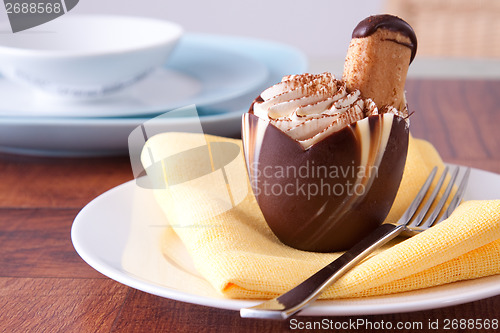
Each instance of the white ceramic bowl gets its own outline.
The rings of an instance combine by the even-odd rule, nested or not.
[[[166,62],[167,58],[182,35],[183,29],[178,25],[170,22],[147,18],[98,15],[73,15],[69,14],[37,27],[21,32],[0,34],[0,70],[5,77],[52,95],[70,98],[89,98],[103,96],[120,90],[138,81]]]

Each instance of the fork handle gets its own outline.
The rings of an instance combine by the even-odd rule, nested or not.
[[[254,318],[279,319],[284,320],[311,304],[317,299],[322,292],[370,254],[381,246],[397,236],[404,230],[405,226],[401,225],[383,224],[376,229],[366,237],[338,258],[292,289],[284,294],[273,299],[264,302],[256,306],[241,309],[240,312],[241,317]]]

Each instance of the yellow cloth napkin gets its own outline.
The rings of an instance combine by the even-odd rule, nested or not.
[[[231,298],[271,298],[288,290],[342,254],[340,253],[316,253],[297,250],[284,245],[275,237],[267,226],[249,186],[240,141],[201,134],[167,133],[150,138],[143,151],[142,161],[156,189],[155,195],[169,222],[188,250],[198,271],[220,293]],[[410,238],[399,238],[393,241],[350,271],[320,297],[325,298],[343,298],[382,295],[412,290],[500,273],[500,200],[465,202],[446,220],[426,232]],[[443,163],[433,146],[426,141],[410,138],[408,157],[400,189],[386,222],[394,222],[408,206],[434,165],[443,168]]]

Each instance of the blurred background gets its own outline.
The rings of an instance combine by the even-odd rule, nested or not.
[[[72,12],[73,15],[95,13],[136,15],[166,19],[179,23],[189,32],[198,32],[259,38],[286,43],[298,48],[309,57],[311,71],[329,70],[338,74],[342,69],[343,59],[348,46],[352,30],[359,21],[372,14],[383,13],[391,13],[400,16],[409,22],[416,31],[418,39],[418,56],[410,75],[434,75],[465,76],[470,75],[500,77],[498,62],[500,56],[500,1],[496,0],[367,0],[345,1],[323,0],[302,1],[280,0],[257,0],[247,1],[213,0],[208,1],[192,0],[81,0]],[[465,58],[471,60],[465,69],[460,59]],[[2,19],[6,19],[5,11],[1,11]],[[420,66],[420,60],[426,60],[424,66]]]
[[[296,47],[308,56],[310,63],[310,71],[323,71],[328,70],[339,74],[342,70],[343,60],[350,38],[352,30],[359,21],[372,14],[383,13],[390,13],[398,15],[408,21],[416,31],[419,43],[417,60],[410,69],[410,76],[459,76],[500,77],[500,1],[496,0],[365,0],[345,1],[323,0],[302,1],[280,0],[257,0],[247,1],[213,0],[208,1],[192,0],[81,0],[71,15],[95,13],[132,15],[161,18],[180,23],[189,32],[242,36],[265,39],[286,43]],[[462,64],[464,58],[469,60],[466,67]],[[1,11],[2,19],[6,19],[5,11]]]

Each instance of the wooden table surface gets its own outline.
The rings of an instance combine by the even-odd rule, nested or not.
[[[265,320],[241,319],[236,312],[183,303],[151,295],[120,284],[95,271],[78,256],[71,243],[70,231],[73,220],[81,208],[101,193],[133,178],[128,157],[90,158],[54,158],[32,157],[2,154],[0,161],[0,332],[231,332],[261,332],[298,331],[291,323]],[[415,111],[411,119],[412,132],[414,136],[430,140],[437,148],[445,161],[485,169],[500,174],[500,81],[462,80],[410,80],[407,84],[407,94],[411,112]],[[442,324],[445,319],[500,319],[500,295],[468,304],[410,313],[327,318],[337,322],[364,320],[378,322],[421,322],[425,324],[438,318]],[[325,318],[297,317],[300,323],[319,321]],[[369,331],[360,328],[357,332]]]

